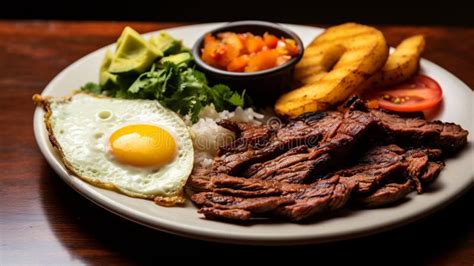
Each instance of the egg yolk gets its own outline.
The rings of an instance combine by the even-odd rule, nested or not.
[[[130,165],[143,167],[158,166],[168,163],[174,158],[177,150],[175,140],[169,132],[162,128],[152,125],[140,124],[124,126],[112,133],[109,139],[109,143],[112,154],[119,162]]]

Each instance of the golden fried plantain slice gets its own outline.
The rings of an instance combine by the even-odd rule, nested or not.
[[[419,67],[419,61],[425,46],[425,38],[421,35],[416,35],[403,40],[396,48],[394,52],[389,55],[388,59],[383,68],[368,80],[365,84],[361,86],[360,92],[362,92],[366,89],[379,88],[395,85],[408,79],[416,73]]]
[[[348,23],[329,28],[312,42],[306,49],[302,59],[295,69],[295,77],[303,86],[281,96],[275,106],[275,111],[280,115],[288,117],[295,117],[303,113],[323,110],[344,100],[356,91],[366,80],[383,67],[388,55],[388,48],[382,33],[371,27],[353,23]]]

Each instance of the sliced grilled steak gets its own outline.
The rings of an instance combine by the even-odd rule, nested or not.
[[[207,218],[214,219],[225,219],[244,220],[265,215],[276,215],[283,216],[291,220],[298,221],[320,212],[337,209],[343,206],[349,198],[352,191],[357,185],[353,181],[336,176],[307,185],[244,179],[223,175],[212,177],[207,187],[214,192],[201,192],[193,195],[191,199],[200,206],[205,206],[200,210]],[[237,210],[243,210],[240,212],[227,212],[219,210]],[[224,185],[224,189],[219,187]],[[247,212],[251,213],[250,217]]]
[[[285,217],[293,221],[300,221],[316,214],[342,208],[348,201],[353,190],[357,187],[357,183],[350,179],[338,176],[334,176],[328,179],[320,180],[313,184],[311,188],[302,191],[298,193],[292,194],[286,196],[295,200],[294,204],[280,206],[276,211],[277,214]]]
[[[218,193],[214,192],[201,192],[192,196],[192,199],[196,204],[207,207],[211,207],[219,209],[240,209],[249,211],[253,214],[259,214],[271,211],[275,209],[279,206],[285,204],[290,204],[294,202],[292,199],[283,197],[276,196],[272,197],[265,197],[245,198],[233,196],[222,195]]]
[[[193,189],[197,189],[199,191],[210,191],[217,192],[224,195],[229,195],[243,197],[254,197],[269,196],[282,195],[286,193],[293,193],[312,186],[309,184],[294,184],[271,181],[255,180],[231,176],[224,174],[219,174],[208,177],[192,176],[189,184]]]
[[[239,123],[228,121],[222,121],[221,125],[236,132],[238,137],[235,141],[219,150],[219,157],[215,160],[213,167],[216,172],[236,174],[243,168],[251,164],[269,160],[278,156],[296,146],[303,145],[310,147],[327,140],[335,134],[335,130],[341,128],[342,115],[338,112],[326,112],[322,113],[309,114],[291,122],[276,131],[265,125],[256,126],[245,123]],[[365,117],[369,117],[369,113],[376,121],[380,128],[384,133],[383,139],[385,143],[395,143],[409,147],[417,147],[422,146],[440,148],[449,153],[459,150],[467,143],[468,132],[458,125],[451,123],[443,123],[438,121],[430,122],[418,117],[404,117],[378,110],[370,110],[369,112],[355,111],[349,111],[345,114],[359,114]],[[339,139],[334,137],[334,141],[344,142],[344,138]],[[353,127],[350,123],[345,123],[346,126]],[[251,175],[247,172],[246,176]]]
[[[326,137],[334,135],[334,131],[338,128],[343,119],[343,114],[339,112],[323,112],[321,113],[314,113],[303,116],[289,122],[286,126],[282,126],[277,132],[275,141],[279,142],[282,145],[286,146],[286,150],[296,146],[305,145],[309,147],[315,146],[321,141],[325,140]]]
[[[423,193],[423,188],[421,180],[422,175],[426,170],[429,165],[429,159],[434,159],[438,158],[441,154],[441,150],[427,149],[416,149],[408,151],[405,155],[404,153],[405,160],[407,164],[406,175],[414,181],[416,189],[418,193]]]
[[[275,165],[281,164],[287,166],[295,163],[305,159],[307,154],[309,153],[309,148],[304,145],[293,148],[272,160],[264,163],[258,163],[249,166],[246,170],[241,173],[242,176],[247,177],[251,177],[255,175],[260,171],[265,170],[264,164],[270,166],[269,162],[273,161]],[[268,171],[272,171],[270,168]],[[265,178],[260,178],[263,179]]]
[[[326,150],[319,150],[316,148],[309,148],[305,146],[299,146],[279,156],[272,160],[250,166],[242,175],[254,179],[267,180],[271,180],[290,183],[301,183],[314,175],[317,170],[322,171],[331,157],[327,154],[323,154]]]
[[[268,213],[280,215],[292,220],[300,220],[324,210],[342,207],[353,190],[358,192],[357,200],[366,206],[373,207],[382,206],[397,201],[413,190],[414,180],[420,179],[427,182],[437,175],[443,166],[429,161],[430,156],[440,156],[437,150],[418,149],[405,151],[396,145],[390,145],[379,147],[373,147],[352,166],[338,171],[330,178],[317,181],[312,184],[290,184],[272,179],[268,181],[235,177],[222,174],[207,176],[192,175],[189,185],[197,191],[211,191],[206,194],[199,193],[192,197],[193,201],[199,205],[207,207],[201,211],[206,217],[214,219],[237,219],[236,211],[226,212],[219,209],[240,209],[251,212],[250,216],[245,212],[237,212],[245,215],[237,217],[242,220]],[[402,184],[391,182],[395,180],[402,180]],[[286,199],[284,201],[276,201],[278,197]],[[327,191],[332,191],[330,197]]]
[[[315,177],[319,176],[325,172],[329,169],[329,165],[332,160],[330,155],[326,153],[319,156],[317,158],[299,162],[289,166],[285,168],[278,169],[273,176],[267,178],[267,180],[271,180],[288,183],[293,183],[297,184],[304,183],[308,183],[314,181]]]
[[[301,145],[310,146],[316,145],[327,135],[328,135],[337,128],[342,120],[342,113],[338,112],[326,112],[304,117],[298,120],[294,120],[278,129],[274,130],[265,125],[261,126],[251,126],[244,124],[227,121],[221,122],[221,125],[237,133],[235,141],[219,150],[219,156],[215,160],[212,167],[213,171],[219,173],[238,174],[241,169],[251,164],[271,159],[293,148]],[[257,128],[262,127],[262,129]]]
[[[374,190],[387,180],[396,175],[401,175],[406,168],[406,164],[404,164],[402,155],[405,151],[396,145],[389,145],[387,146],[375,147],[371,149],[364,155],[360,159],[356,161],[354,165],[348,168],[337,171],[335,174],[346,177],[358,182],[359,185],[357,191],[358,194],[365,194]]]
[[[255,179],[268,180],[272,180],[291,183],[301,183],[311,181],[311,177],[318,175],[322,175],[331,161],[335,162],[338,160],[345,159],[353,150],[357,142],[368,130],[373,125],[374,121],[371,115],[367,113],[359,111],[350,111],[346,113],[344,118],[337,129],[332,132],[333,136],[327,135],[320,144],[312,148],[298,147],[288,151],[272,160],[252,165],[242,175]]]
[[[427,153],[421,150],[410,150],[405,154],[405,158],[407,162],[407,167],[406,172],[409,177],[414,181],[416,189],[418,193],[422,193],[423,190],[421,182],[419,178],[426,167],[428,163],[429,158]]]
[[[277,182],[254,180],[226,175],[227,174],[217,174],[217,175],[206,177],[192,175],[188,184],[193,190],[201,192],[204,191],[212,191],[227,195],[243,197],[255,197],[281,195],[285,191],[296,190],[300,188],[300,185],[284,184]]]
[[[238,174],[239,171],[250,164],[267,160],[273,158],[277,156],[285,151],[284,146],[274,145],[270,145],[259,149],[249,148],[245,151],[233,153],[226,153],[220,156],[215,158],[212,167],[212,171],[218,173]]]
[[[408,118],[378,110],[371,110],[370,113],[377,118],[379,125],[386,135],[384,140],[390,143],[395,143],[411,147],[419,147],[421,146],[439,148],[448,153],[455,152],[457,151],[466,145],[468,132],[455,123],[446,123],[438,121],[434,121],[430,122],[420,118]]]
[[[456,124],[426,121],[420,117],[403,117],[377,110],[366,110],[359,100],[350,105],[345,113],[329,112],[306,114],[278,128],[265,125],[258,126],[246,123],[240,123],[224,120],[220,125],[236,133],[236,139],[228,145],[221,147],[210,169],[195,169],[188,181],[187,188],[194,194],[190,197],[200,208],[199,212],[209,219],[244,221],[257,217],[271,217],[278,216],[295,222],[323,212],[342,208],[353,194],[354,200],[367,207],[383,206],[400,200],[416,188],[420,194],[425,185],[432,181],[438,176],[444,165],[442,162],[436,162],[444,152],[454,152],[466,145],[468,132]],[[390,144],[381,147],[381,143]]]
[[[407,180],[406,182],[401,184],[397,183],[389,183],[376,190],[376,191],[369,195],[364,197],[358,197],[358,202],[362,204],[366,207],[378,207],[393,203],[403,198],[408,194],[414,189],[413,182],[412,180]]]
[[[250,148],[255,149],[267,146],[268,142],[276,131],[266,125],[256,125],[251,123],[237,122],[229,120],[223,120],[218,122],[218,126],[219,125],[235,133],[236,137],[234,141],[224,146],[219,147],[218,152],[218,156],[228,153],[242,152]]]
[[[387,146],[377,146],[370,149],[351,167],[337,171],[336,174],[357,180],[360,183],[357,191],[360,194],[368,193],[387,182],[393,179],[399,179],[404,180],[409,179],[413,180],[419,193],[423,190],[420,178],[425,171],[429,164],[429,159],[434,159],[440,156],[440,151],[436,149],[417,149],[405,151],[401,148],[395,145],[389,145]]]
[[[431,182],[438,177],[439,174],[444,167],[444,163],[442,162],[428,162],[428,164],[425,169],[424,173],[419,177],[420,181],[424,184],[430,183]]]

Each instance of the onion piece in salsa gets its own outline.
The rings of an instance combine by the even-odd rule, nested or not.
[[[267,32],[260,36],[249,33],[222,32],[214,36],[210,34],[205,35],[204,46],[202,50],[202,60],[213,67],[233,72],[255,72],[275,67],[286,63],[299,53],[299,49],[295,40],[276,36]]]

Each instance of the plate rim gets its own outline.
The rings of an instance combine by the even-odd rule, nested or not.
[[[65,182],[78,193],[98,206],[125,219],[151,228],[180,236],[202,240],[227,243],[254,245],[269,245],[321,243],[357,238],[390,230],[429,216],[435,212],[445,207],[463,195],[473,187],[474,181],[463,187],[455,194],[446,199],[442,203],[412,214],[400,219],[353,231],[347,229],[343,232],[323,235],[295,238],[291,236],[283,236],[255,235],[251,237],[245,235],[233,234],[229,231],[224,237],[217,232],[204,228],[196,228],[185,226],[180,226],[158,217],[152,217],[148,214],[135,210],[130,207],[115,203],[107,197],[92,189],[90,184],[68,173],[64,168],[61,162],[54,157],[52,149],[48,143],[44,143],[44,127],[43,110],[36,106],[33,117],[33,124],[35,139],[40,150],[49,165],[61,178]],[[89,53],[75,61],[59,72],[48,84],[40,94],[44,95],[53,90],[56,83],[72,69],[97,53],[102,53],[106,48],[111,48],[115,44],[110,44]],[[180,29],[196,27],[218,27],[226,22],[195,24],[162,29],[141,34],[147,36],[163,30]],[[422,58],[422,64],[437,68],[446,73],[450,78],[459,82],[467,89],[471,88],[449,71],[430,61]],[[278,23],[291,29],[297,27],[320,31],[324,28],[302,25]],[[472,132],[472,122],[468,130]]]

